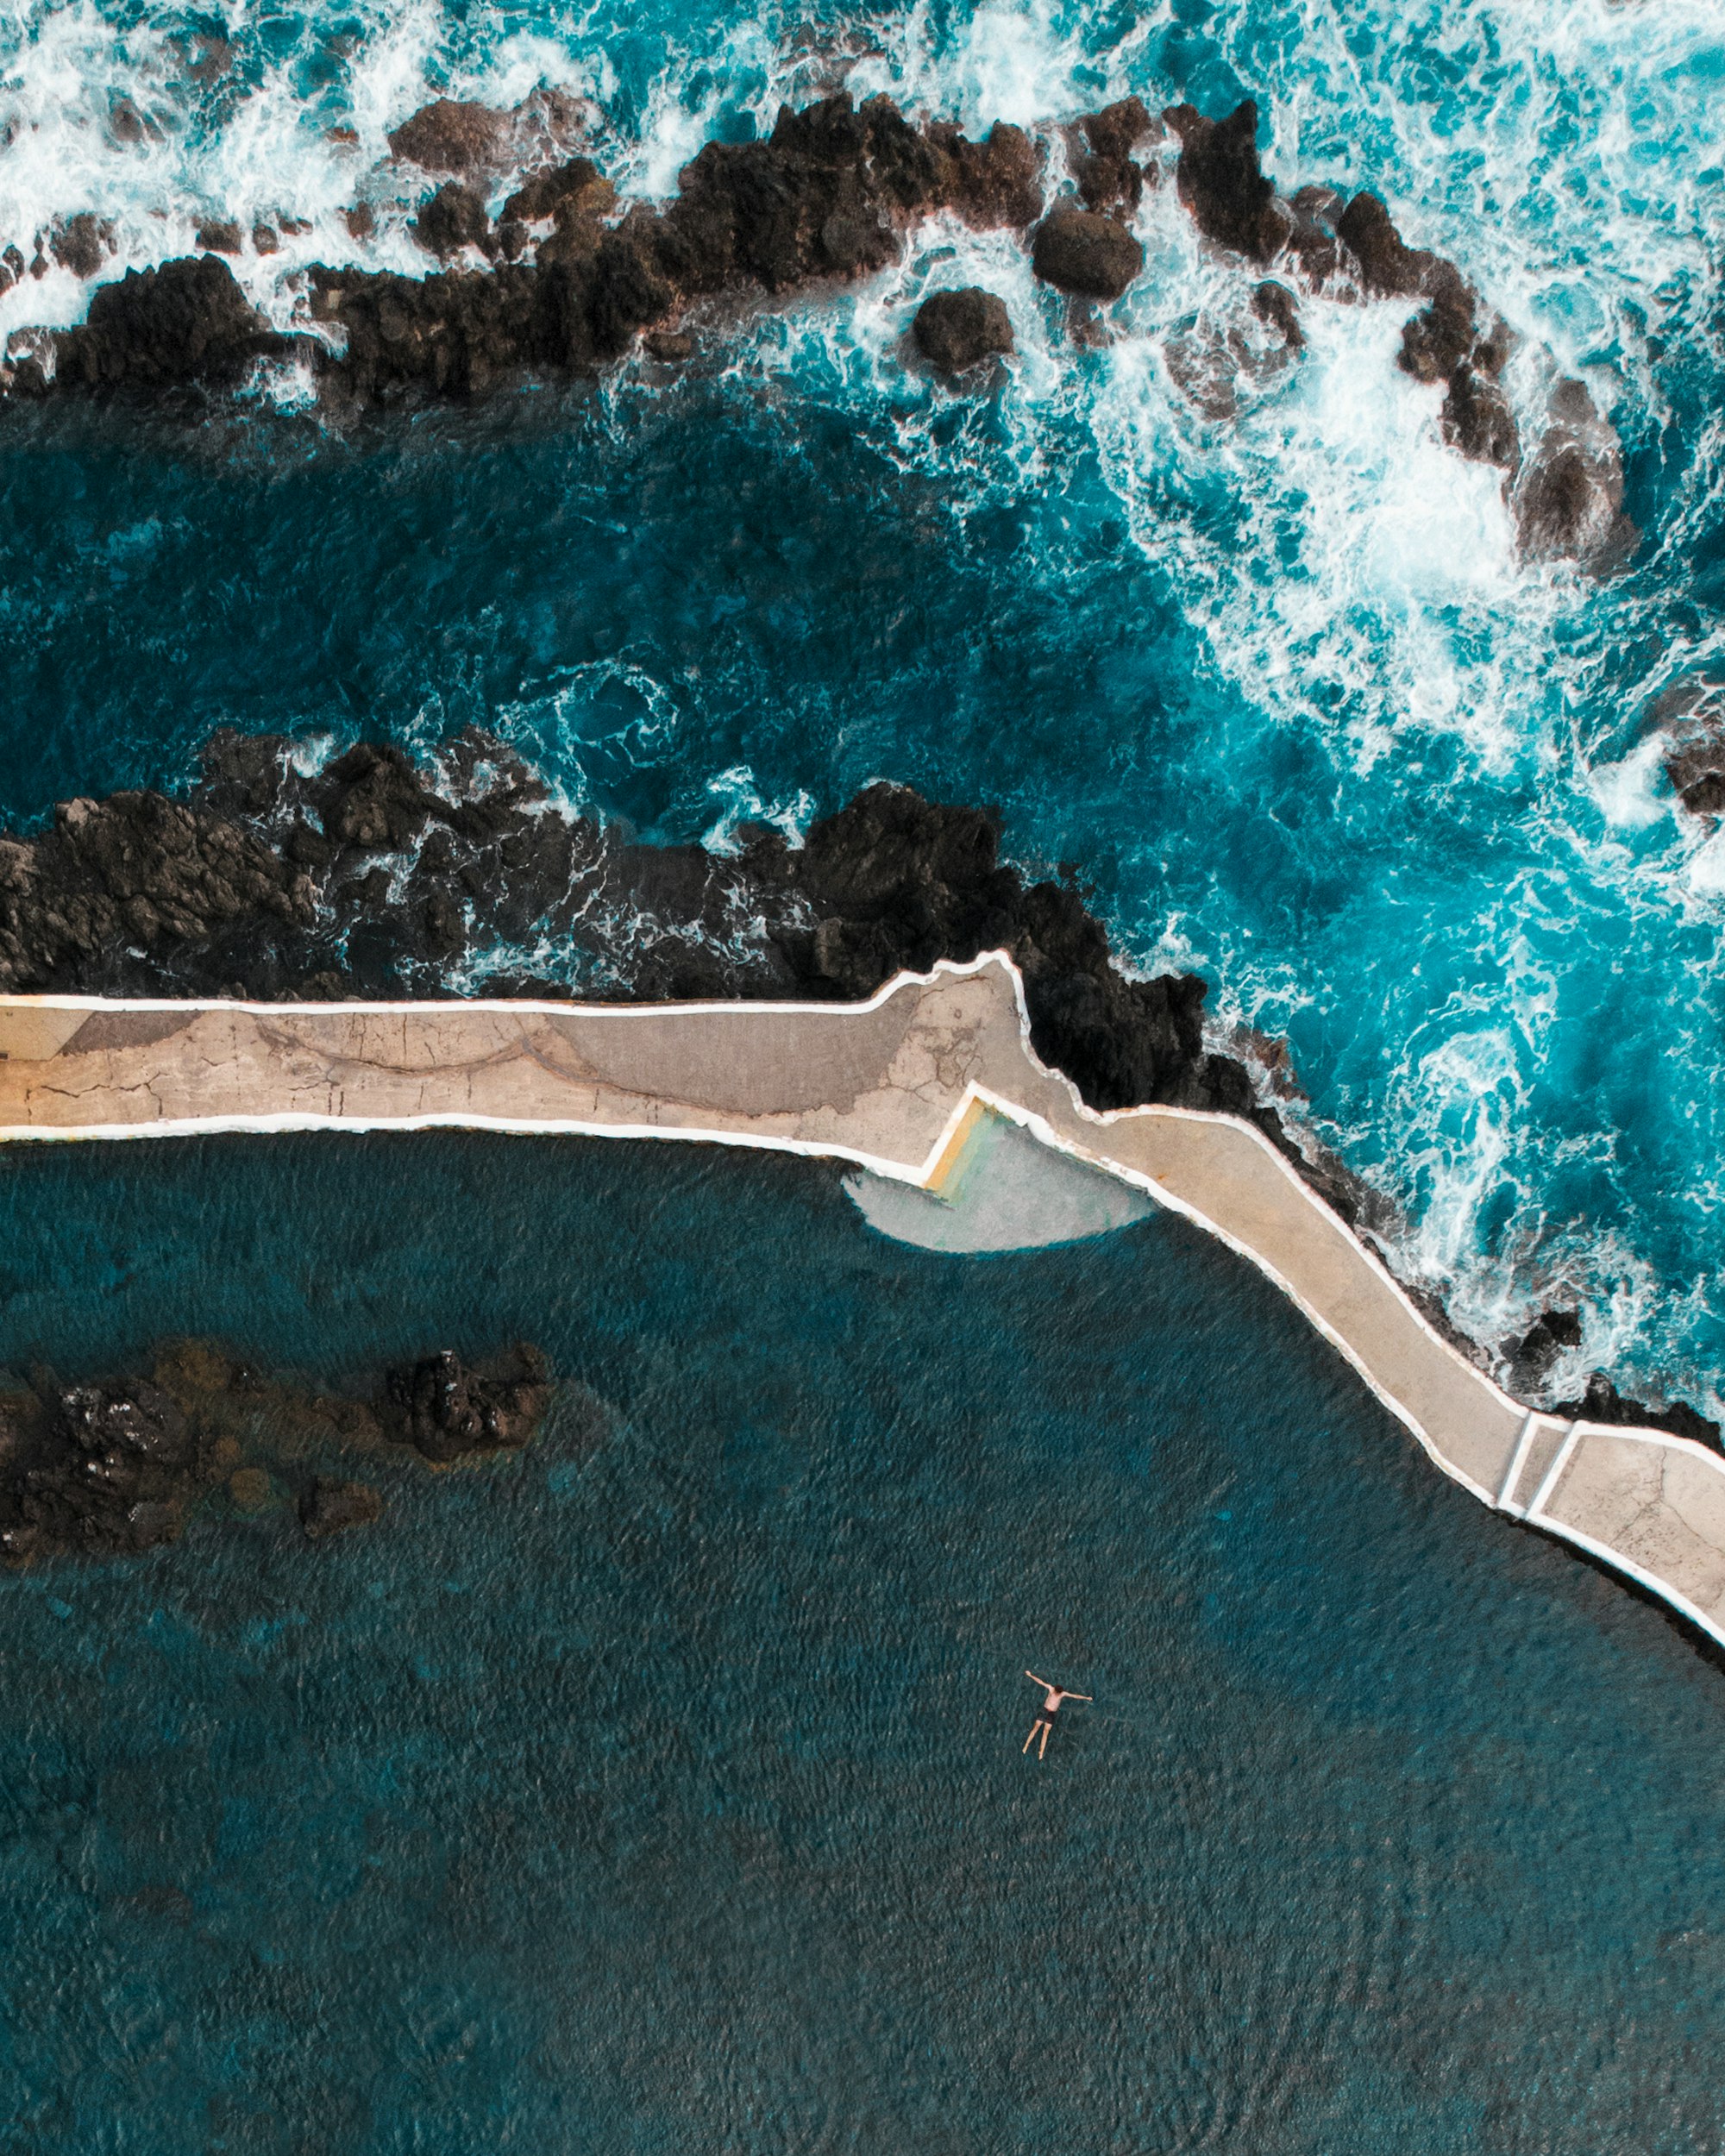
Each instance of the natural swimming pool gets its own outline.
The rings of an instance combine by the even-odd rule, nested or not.
[[[286,1518],[199,1526],[175,1550],[0,1578],[0,1883],[6,1936],[0,2089],[14,2146],[165,2151],[1249,2149],[1276,2155],[1709,2147],[1722,2130],[1711,2036],[1725,1993],[1719,1741],[1725,1682],[1656,1611],[1446,1485],[1305,1323],[1245,1267],[1176,1219],[1157,1218],[1090,1243],[977,1259],[906,1247],[871,1232],[826,1167],[706,1151],[447,1134],[11,1148],[0,1161],[0,1361],[52,1360],[66,1378],[125,1367],[165,1333],[210,1332],[265,1364],[332,1376],[445,1343],[474,1353],[525,1334],[606,1407],[596,1450],[555,1424],[522,1459],[480,1472],[389,1475],[380,1527],[312,1549]],[[1066,1711],[1044,1764],[1019,1753],[1038,1702],[1025,1664],[1097,1696]]]

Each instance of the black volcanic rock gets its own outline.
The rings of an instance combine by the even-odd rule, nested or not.
[[[945,211],[979,229],[1029,232],[1036,274],[1081,302],[1117,299],[1143,270],[1143,248],[1110,210],[1136,206],[1149,173],[1133,154],[1157,123],[1137,97],[1082,116],[1064,130],[1079,196],[1044,214],[1043,148],[1027,131],[1002,122],[975,141],[948,121],[912,122],[884,95],[858,104],[843,92],[779,116],[765,141],[706,143],[664,204],[636,203],[617,221],[615,191],[590,159],[566,154],[582,122],[578,101],[542,91],[513,114],[439,99],[393,132],[394,154],[451,178],[424,203],[412,229],[443,264],[476,251],[495,267],[423,277],[314,265],[304,278],[313,335],[279,336],[253,311],[223,264],[207,254],[97,288],[84,329],[26,333],[0,372],[0,398],[124,386],[138,392],[236,379],[254,357],[298,352],[331,397],[373,405],[405,398],[476,398],[531,374],[587,375],[637,350],[672,365],[693,349],[681,317],[716,294],[779,296],[817,280],[861,278],[896,260],[917,221]],[[1501,322],[1482,329],[1477,296],[1452,263],[1406,245],[1378,197],[1308,185],[1284,203],[1259,165],[1256,104],[1246,99],[1220,122],[1179,104],[1162,116],[1180,140],[1177,189],[1201,231],[1217,245],[1334,298],[1400,297],[1425,303],[1405,326],[1400,364],[1419,379],[1444,385],[1440,429],[1458,453],[1520,476],[1514,505],[1525,552],[1615,567],[1639,536],[1622,513],[1621,455],[1603,422],[1576,424],[1554,405],[1543,446],[1527,461],[1499,379],[1511,342]],[[1167,340],[1169,369],[1212,418],[1231,415],[1239,336]],[[52,243],[94,273],[111,235],[88,216],[55,224]],[[1287,285],[1264,280],[1251,304],[1283,336],[1283,360],[1305,342]],[[519,178],[493,230],[478,182],[514,163]],[[925,355],[944,367],[961,364],[966,337],[928,324]],[[240,251],[239,222],[218,219],[200,231],[210,246]],[[373,209],[359,202],[347,214],[355,239],[376,230]],[[0,256],[0,291],[25,267],[16,248]],[[258,227],[260,252],[274,244],[273,228]]]
[[[1181,139],[1182,147],[1176,171],[1177,191],[1201,229],[1213,241],[1262,265],[1269,263],[1285,239],[1292,221],[1276,199],[1273,185],[1261,172],[1257,141],[1258,107],[1247,99],[1220,122],[1208,121],[1189,103],[1170,108],[1163,116]]]
[[[1408,248],[1403,242],[1384,203],[1371,192],[1360,192],[1349,201],[1336,222],[1337,235],[1352,254],[1365,291],[1377,297],[1414,297],[1427,291],[1433,274],[1451,266],[1433,254]]]
[[[149,793],[122,793],[102,803],[81,800],[62,805],[49,831],[30,841],[0,840],[0,980],[18,989],[40,981],[101,973],[118,953],[208,938],[232,923],[262,918],[308,928],[316,918],[317,895],[308,878],[261,839],[204,810]]]
[[[1563,1354],[1581,1345],[1584,1332],[1579,1311],[1567,1308],[1552,1308],[1540,1313],[1521,1338],[1504,1340],[1499,1351],[1502,1363],[1508,1366],[1509,1382],[1521,1390],[1534,1390],[1544,1384],[1552,1366]]]
[[[1015,348],[1012,323],[1003,299],[976,286],[932,293],[920,304],[912,324],[914,342],[923,356],[945,373],[959,374],[992,356],[1011,354]]]
[[[115,248],[114,227],[89,211],[62,220],[55,220],[48,236],[48,249],[54,261],[83,279],[97,276]]]
[[[419,280],[386,273],[334,272],[317,266],[309,273],[313,320],[338,326],[344,334],[344,351],[320,360],[324,372],[361,403],[381,403],[408,390],[464,398],[481,396],[506,376],[531,364],[540,350],[539,325],[543,298],[533,271],[508,263],[489,273],[445,272]]]
[[[1142,272],[1145,260],[1143,247],[1126,228],[1112,217],[1080,209],[1076,204],[1060,204],[1036,229],[1032,247],[1032,266],[1038,278],[1071,295],[1107,301],[1119,298]]]
[[[439,99],[417,111],[388,135],[392,154],[430,172],[463,175],[481,170],[501,156],[511,135],[510,115],[477,103]]]
[[[817,279],[866,275],[895,258],[912,221],[944,208],[979,229],[1025,228],[1041,213],[1041,151],[1024,130],[1000,124],[976,142],[947,122],[916,127],[884,96],[857,105],[842,94],[797,111],[782,108],[769,139],[745,144],[708,143],[681,175],[678,195],[662,207],[637,203],[612,226],[613,190],[588,159],[531,172],[505,201],[503,227],[493,233],[473,175],[496,166],[522,132],[509,116],[443,100],[416,115],[390,138],[397,155],[452,177],[422,208],[415,230],[428,250],[446,260],[472,246],[501,263],[491,273],[443,272],[422,279],[320,265],[308,272],[310,315],[329,338],[280,339],[252,311],[223,264],[206,254],[97,289],[86,327],[60,336],[57,385],[71,389],[230,379],[257,353],[302,348],[332,389],[367,404],[408,392],[471,398],[529,369],[586,373],[630,350],[643,333],[671,336],[680,311],[707,294],[751,289],[775,295]],[[37,394],[50,384],[34,361],[18,365],[0,385]],[[375,229],[368,205],[348,213],[356,237]]]
[[[1097,211],[1117,208],[1135,210],[1143,197],[1145,172],[1132,153],[1151,131],[1155,123],[1142,100],[1133,96],[1079,118],[1071,132],[1085,146],[1074,162],[1074,175],[1086,208]]]
[[[205,750],[204,781],[185,802],[141,792],[64,805],[46,834],[0,840],[0,988],[284,998],[436,993],[451,964],[502,943],[561,943],[587,963],[588,990],[662,998],[768,995],[863,1000],[899,971],[1006,949],[1024,971],[1036,1047],[1101,1108],[1156,1099],[1240,1109],[1280,1130],[1271,1112],[1257,1110],[1244,1068],[1202,1046],[1202,983],[1193,978],[1132,981],[1114,967],[1105,933],[1070,886],[1026,881],[999,858],[999,818],[976,809],[932,805],[906,788],[872,787],[790,849],[775,831],[754,832],[738,856],[630,844],[595,822],[545,812],[544,787],[510,750],[477,732],[456,737],[430,773],[388,744],[361,743],[308,775],[282,739],[221,734]],[[644,943],[632,931],[643,916],[657,925]]]
[[[377,1404],[351,1395],[325,1395],[266,1376],[204,1340],[181,1340],[163,1346],[148,1376],[134,1374],[68,1388],[41,1368],[22,1382],[0,1371],[0,1560],[16,1564],[59,1556],[108,1557],[135,1553],[177,1539],[193,1518],[264,1523],[292,1502],[306,1536],[316,1540],[377,1520],[385,1504],[373,1484],[350,1477],[357,1455],[376,1468],[415,1462],[387,1382]],[[536,1432],[549,1395],[545,1363],[535,1348],[518,1346],[470,1371],[459,1365],[455,1408],[432,1401],[431,1442],[415,1448],[421,1459],[524,1444]],[[603,1404],[576,1388],[584,1447],[599,1441],[606,1422]],[[480,1445],[468,1444],[463,1410],[478,1412]]]
[[[273,332],[247,300],[223,260],[207,254],[141,272],[129,271],[122,279],[96,290],[85,326],[64,334],[58,344],[58,379],[82,387],[152,389],[203,381],[232,382],[253,359],[291,349],[292,341]]]
[[[419,244],[441,258],[448,258],[470,246],[488,255],[495,252],[497,244],[483,196],[475,189],[454,180],[444,183],[421,207],[412,230]]]
[[[531,1439],[543,1420],[549,1397],[549,1377],[544,1358],[536,1350],[524,1344],[483,1369],[471,1367],[447,1350],[388,1376],[385,1426],[436,1464],[446,1464],[473,1453],[517,1449]]]
[[[1535,558],[1575,558],[1602,572],[1617,566],[1632,550],[1640,535],[1623,511],[1624,486],[1621,447],[1615,431],[1599,411],[1585,384],[1575,378],[1559,378],[1549,392],[1546,426],[1518,483],[1512,502],[1524,551]]]
[[[1695,815],[1717,817],[1725,813],[1725,722],[1716,711],[1706,711],[1679,722],[1671,730],[1663,762],[1663,769],[1685,808]]]

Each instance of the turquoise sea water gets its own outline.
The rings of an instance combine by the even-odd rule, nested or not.
[[[1671,809],[1653,720],[1716,689],[1719,673],[1722,156],[1725,39],[1711,0],[1458,0],[1396,9],[1359,0],[995,0],[982,5],[640,7],[628,13],[372,0],[222,20],[225,52],[194,74],[216,20],[173,8],[25,6],[0,24],[0,241],[86,205],[110,216],[127,260],[183,250],[201,216],[306,217],[314,230],[239,273],[285,319],[297,265],[354,252],[338,211],[362,194],[380,207],[369,260],[421,268],[383,134],[436,89],[511,103],[548,81],[590,100],[593,148],[626,189],[662,192],[700,141],[768,126],[779,103],[845,85],[965,120],[1059,121],[1127,90],[1220,111],[1251,91],[1276,178],[1378,187],[1413,240],[1452,256],[1523,339],[1509,388],[1531,439],[1551,365],[1581,372],[1620,432],[1640,551],[1615,581],[1519,562],[1495,475],[1442,448],[1433,392],[1396,371],[1399,308],[1308,304],[1301,362],[1208,418],[1178,388],[1179,372],[1244,304],[1244,273],[1205,256],[1169,185],[1151,190],[1138,219],[1150,263],[1101,351],[1075,349],[1013,241],[925,226],[900,271],[702,334],[702,358],[675,384],[625,371],[602,388],[329,434],[267,407],[196,430],[79,415],[9,414],[0,429],[0,805],[14,817],[129,780],[177,784],[216,724],[391,734],[423,746],[476,719],[532,750],[562,789],[667,838],[718,833],[762,810],[795,827],[876,775],[1002,804],[1021,860],[1079,860],[1128,952],[1208,972],[1217,1018],[1288,1033],[1322,1133],[1406,1205],[1398,1263],[1446,1290],[1465,1325],[1495,1340],[1545,1302],[1581,1300],[1588,1334],[1573,1365],[1721,1407],[1721,945],[1725,840]],[[976,277],[1007,296],[1023,355],[997,396],[957,401],[904,373],[897,342],[921,291]],[[0,326],[76,316],[85,289],[60,272],[0,298]],[[156,133],[119,142],[110,116],[124,97]]]
[[[9,2151],[378,2153],[562,2152],[1247,2150],[1271,2156],[1696,2155],[1725,2133],[1715,2037],[1725,1993],[1719,1675],[1653,1609],[1448,1486],[1273,1290],[1177,1219],[1026,1256],[956,1259],[888,1242],[867,1228],[830,1169],[776,1158],[440,1135],[13,1150],[0,1176],[6,1358],[51,1350],[67,1377],[120,1365],[165,1332],[196,1326],[260,1360],[329,1376],[445,1342],[475,1351],[524,1330],[607,1407],[596,1451],[554,1427],[518,1462],[442,1476],[400,1470],[380,1527],[314,1550],[282,1520],[198,1528],[181,1547],[110,1566],[49,1565],[0,1581],[0,2144]],[[1019,1752],[1037,1705],[1026,1664],[1097,1696],[1065,1712],[1043,1764]]]

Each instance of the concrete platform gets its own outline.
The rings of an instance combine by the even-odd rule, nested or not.
[[[1194,1219],[1255,1263],[1297,1303],[1446,1472],[1487,1504],[1577,1543],[1642,1583],[1725,1645],[1725,1458],[1667,1433],[1568,1426],[1515,1401],[1430,1326],[1386,1270],[1256,1130],[1234,1119],[1157,1106],[1096,1115],[1030,1051],[1020,981],[1009,960],[996,955],[897,980],[863,1006],[602,1006],[493,1001],[297,1006],[0,998],[0,1139],[129,1138],[216,1131],[458,1126],[750,1145],[845,1159],[904,1184],[937,1190],[961,1159],[988,1109]]]

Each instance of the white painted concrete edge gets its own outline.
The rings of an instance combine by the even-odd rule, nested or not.
[[[442,1114],[380,1121],[315,1113],[182,1119],[167,1125],[8,1127],[0,1136],[7,1143],[138,1140],[200,1135],[469,1129],[517,1135],[672,1140],[845,1160],[890,1179],[926,1188],[965,1116],[979,1103],[1029,1129],[1043,1144],[1143,1190],[1161,1206],[1185,1217],[1258,1268],[1352,1366],[1374,1395],[1411,1432],[1439,1470],[1486,1506],[1570,1542],[1630,1577],[1725,1647],[1725,1623],[1704,1613],[1667,1582],[1609,1545],[1545,1513],[1581,1438],[1594,1434],[1625,1438],[1686,1454],[1724,1478],[1725,1457],[1673,1433],[1638,1426],[1571,1423],[1538,1489],[1526,1507],[1514,1501],[1527,1451],[1541,1428],[1565,1427],[1563,1420],[1517,1401],[1433,1326],[1381,1259],[1306,1181],[1260,1130],[1237,1117],[1164,1105],[1100,1112],[1088,1108],[1067,1075],[1044,1063],[1033,1049],[1022,976],[1007,952],[995,950],[969,962],[938,960],[927,974],[900,972],[862,1003],[812,1005],[790,1000],[574,1004],[566,1000],[473,999],[473,1007],[491,1012],[624,1021],[642,1015],[810,1012],[830,1017],[872,1013],[904,987],[973,975],[998,964],[1012,983],[1025,1055],[1035,1069],[1064,1089],[1079,1119],[1099,1128],[1145,1114],[1228,1125],[1256,1144],[1266,1164],[1345,1238],[1358,1262],[1386,1283],[1408,1318],[1447,1355],[1525,1421],[1500,1490],[1490,1490],[1453,1462],[1405,1404],[1382,1385],[1355,1350],[1264,1255],[1191,1205],[1101,1148],[1093,1151],[1061,1135],[1038,1112],[979,1084],[968,1085],[924,1161],[911,1165],[857,1148],[714,1127]],[[453,1000],[356,1001],[296,1005],[232,999],[197,999],[198,1010],[235,1010],[274,1018],[344,1014],[398,1016],[411,1011],[447,1012]],[[5,997],[5,1003],[47,1009],[152,1012],[183,1010],[192,999],[45,995]]]

